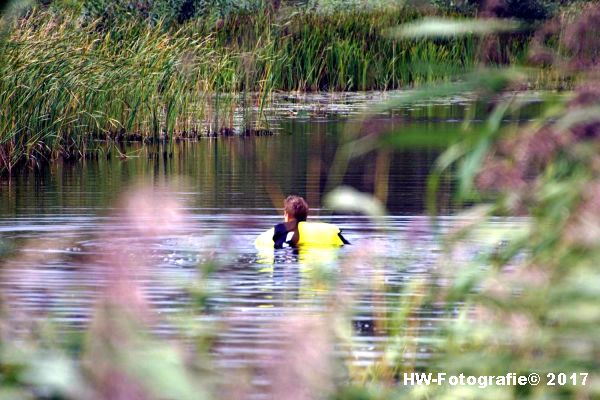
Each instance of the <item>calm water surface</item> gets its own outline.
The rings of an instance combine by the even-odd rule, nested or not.
[[[376,223],[362,216],[338,214],[322,208],[320,201],[331,177],[330,168],[343,133],[351,129],[377,134],[377,126],[393,124],[393,130],[436,136],[457,129],[465,106],[459,101],[432,108],[401,110],[397,116],[384,115],[367,127],[353,123],[353,103],[334,111],[284,107],[273,128],[277,133],[272,137],[217,138],[174,144],[157,149],[131,146],[125,149],[130,157],[124,162],[115,157],[77,164],[59,163],[44,171],[23,173],[0,185],[0,252],[4,252],[0,290],[16,307],[33,318],[51,317],[63,331],[82,329],[88,323],[98,292],[106,282],[101,260],[116,239],[133,253],[145,253],[138,281],[157,316],[156,332],[169,337],[175,330],[168,317],[177,314],[190,299],[185,288],[199,280],[197,265],[216,259],[220,268],[203,279],[211,294],[196,318],[220,326],[214,351],[218,365],[226,369],[252,366],[265,355],[277,354],[282,336],[271,328],[279,321],[296,312],[318,315],[326,308],[329,294],[314,281],[314,268],[291,253],[260,254],[252,245],[255,237],[281,220],[281,199],[291,191],[305,195],[311,205],[313,217],[338,224],[352,244],[334,253],[310,255],[335,273],[345,270],[339,288],[350,296],[354,340],[347,354],[359,365],[367,365],[379,356],[390,330],[389,319],[405,296],[415,296],[405,290],[407,282],[427,278],[439,265],[439,243],[424,214],[424,197],[427,175],[443,147],[433,142],[387,146],[384,153],[369,153],[353,160],[344,173],[332,178],[363,191],[377,191],[387,198],[389,215]],[[118,216],[120,196],[129,189],[137,185],[170,186],[186,222],[167,234],[158,233],[149,240],[125,235],[129,221]],[[425,338],[433,330],[442,313],[430,308],[414,315],[408,331]],[[439,199],[447,216],[441,219],[442,231],[459,222],[448,202],[451,186],[444,186]],[[406,357],[427,360],[427,346],[407,350]],[[500,228],[515,226],[509,221],[496,221]],[[285,100],[296,105],[295,98]]]

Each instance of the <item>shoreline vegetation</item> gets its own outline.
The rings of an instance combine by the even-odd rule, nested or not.
[[[525,30],[503,36],[403,39],[390,34],[391,29],[430,15],[468,17],[471,9],[456,10],[433,5],[424,8],[415,6],[331,7],[270,2],[251,7],[200,13],[197,3],[185,13],[185,2],[176,8],[177,12],[156,11],[162,3],[126,2],[57,2],[43,6],[38,3],[11,21],[5,21],[5,37],[0,46],[0,175],[24,165],[36,168],[59,158],[71,160],[99,157],[110,143],[129,141],[156,143],[208,136],[234,135],[270,135],[268,123],[260,117],[273,91],[355,91],[409,88],[441,81],[449,82],[483,64],[490,66],[526,65],[536,22]],[[563,88],[566,82],[549,67],[536,72],[537,88]],[[235,107],[259,109],[258,118],[248,116],[241,131],[234,132],[230,115]]]

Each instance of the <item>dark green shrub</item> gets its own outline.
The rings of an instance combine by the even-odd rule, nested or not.
[[[553,16],[561,5],[567,2],[559,0],[490,0],[486,1],[476,0],[431,0],[431,3],[443,12],[453,14],[468,15],[472,16],[478,13],[503,18],[513,18],[528,21],[544,20]]]

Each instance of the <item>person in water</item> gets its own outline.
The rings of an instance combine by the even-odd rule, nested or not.
[[[286,248],[290,247],[297,248],[300,240],[300,234],[299,223],[306,222],[307,216],[308,218],[309,207],[306,201],[301,196],[291,195],[284,200],[284,222],[275,225],[273,239],[275,248]],[[343,244],[350,244],[342,235],[340,230],[337,234]]]

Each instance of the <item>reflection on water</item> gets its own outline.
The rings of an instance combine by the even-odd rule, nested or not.
[[[30,319],[51,317],[62,331],[79,330],[89,322],[95,300],[108,283],[104,266],[93,261],[105,258],[107,249],[121,248],[124,253],[143,254],[144,258],[133,258],[138,281],[153,307],[155,332],[168,337],[178,333],[170,319],[192,300],[187,289],[200,279],[197,266],[216,261],[219,267],[202,278],[209,295],[196,316],[200,320],[219,327],[214,347],[215,359],[221,369],[255,368],[266,356],[276,357],[285,339],[281,330],[272,330],[293,314],[318,315],[324,310],[339,307],[349,314],[353,327],[351,343],[339,343],[338,350],[356,365],[366,365],[382,357],[387,338],[401,329],[404,334],[427,338],[444,314],[434,306],[420,308],[408,317],[406,327],[394,326],[394,315],[405,302],[420,295],[418,291],[405,290],[411,283],[428,279],[439,265],[440,244],[424,213],[425,180],[441,148],[421,145],[394,151],[390,146],[383,161],[379,154],[369,153],[353,161],[339,180],[363,191],[383,193],[391,215],[376,222],[360,216],[334,214],[320,208],[320,199],[330,178],[329,169],[340,139],[340,130],[349,128],[336,118],[304,119],[295,117],[279,123],[280,134],[272,137],[208,139],[172,144],[156,149],[133,146],[125,149],[130,157],[124,161],[113,158],[73,165],[57,164],[43,172],[26,172],[0,185],[0,250],[4,254],[0,288],[7,301]],[[313,208],[312,216],[339,225],[352,245],[336,250],[296,254],[285,250],[264,254],[253,248],[254,237],[282,220],[280,206],[284,195],[292,192],[304,194]],[[156,231],[149,240],[129,234],[132,222],[113,213],[120,207],[116,200],[132,185],[142,183],[154,186],[169,185],[186,221],[165,233]],[[454,119],[441,122],[409,125],[424,135],[457,128]],[[425,344],[403,349],[403,356],[418,365],[429,357],[429,347]],[[460,221],[449,215],[439,220],[442,233]],[[448,210],[449,185],[442,190],[441,204]],[[383,162],[387,176],[385,188],[378,187]],[[512,223],[496,221],[499,227],[510,228]],[[164,201],[159,197],[139,201]],[[338,303],[332,305],[332,289]],[[253,383],[261,385],[259,374]]]
[[[172,143],[155,149],[133,145],[127,149],[129,158],[123,162],[115,156],[108,160],[91,161],[73,165],[57,163],[43,172],[31,172],[13,177],[9,188],[8,182],[1,182],[0,198],[3,215],[62,213],[94,209],[98,213],[110,206],[126,188],[135,183],[162,184],[170,182],[174,176],[185,177],[185,185],[181,189],[193,191],[179,194],[190,206],[215,209],[215,215],[221,209],[235,209],[244,214],[269,213],[276,198],[278,208],[282,194],[292,192],[303,193],[312,207],[317,207],[328,179],[337,178],[328,174],[339,140],[338,130],[346,126],[337,120],[326,123],[288,121],[281,124],[286,130],[279,135],[268,137],[202,139],[197,142]],[[440,151],[439,147],[397,151],[389,160],[389,186],[386,192],[390,211],[395,214],[421,214],[424,208],[423,195],[429,170]],[[342,181],[364,191],[374,192],[377,185],[377,172],[381,172],[381,158],[372,152],[354,160]],[[422,127],[423,134],[446,129],[448,124],[426,125]]]

